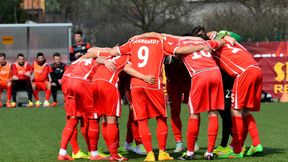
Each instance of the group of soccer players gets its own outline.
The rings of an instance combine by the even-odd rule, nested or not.
[[[57,91],[61,84],[61,79],[65,69],[67,68],[66,64],[61,62],[61,57],[60,53],[55,53],[53,56],[53,63],[49,65],[46,61],[44,54],[40,51],[36,56],[36,60],[30,65],[25,59],[23,54],[19,53],[17,56],[17,61],[12,64],[6,61],[6,53],[0,53],[0,91],[6,90],[7,97],[6,108],[13,108],[17,106],[17,103],[16,99],[17,95],[17,91],[22,90],[27,91],[28,97],[27,107],[34,107],[32,106],[41,107],[42,103],[39,98],[38,93],[42,89],[45,93],[45,99],[43,105],[44,107],[53,106],[57,106]],[[52,89],[53,102],[52,104],[48,103],[51,95],[51,91]],[[36,101],[34,104],[32,101],[32,93]],[[4,105],[0,101],[0,108]],[[12,100],[10,99],[12,94]]]
[[[102,48],[94,47],[88,50],[88,53],[74,61],[66,70],[62,79],[62,88],[65,100],[66,124],[63,130],[58,160],[74,160],[67,153],[66,149],[69,142],[72,142],[78,124],[80,120],[82,133],[86,141],[89,153],[89,160],[96,160],[125,161],[129,160],[118,153],[119,143],[119,129],[117,120],[121,115],[121,105],[118,88],[119,73],[123,70],[131,76],[130,84],[130,88],[127,92],[131,108],[127,128],[132,127],[131,133],[135,134],[137,145],[144,145],[145,153],[137,151],[146,155],[145,161],[155,161],[156,157],[153,151],[151,134],[148,125],[148,119],[156,117],[157,125],[156,133],[159,151],[157,160],[174,160],[166,150],[167,137],[168,133],[166,103],[162,85],[162,67],[164,59],[171,56],[182,60],[190,76],[189,93],[188,101],[189,115],[187,133],[187,150],[178,160],[193,160],[195,156],[195,148],[200,126],[200,113],[208,112],[208,128],[207,132],[208,138],[207,150],[204,156],[208,160],[212,160],[216,155],[220,158],[243,158],[244,144],[248,131],[252,139],[252,145],[246,154],[250,156],[263,151],[259,138],[256,123],[250,111],[259,111],[262,86],[262,77],[261,70],[251,54],[233,38],[229,36],[229,32],[207,32],[203,29],[192,32],[189,36],[179,36],[157,33],[146,33],[132,37],[125,44],[111,48]],[[231,115],[231,134],[233,139],[230,146],[222,146],[214,149],[218,130],[218,111]],[[234,80],[231,97],[232,104],[224,111],[224,92],[221,70]],[[176,110],[171,111],[173,133],[178,135],[175,139],[177,143],[182,143],[181,131],[180,106],[177,106]],[[102,134],[111,156],[107,157],[98,152],[98,143],[100,131],[99,124],[102,117]],[[129,140],[125,146],[129,150],[133,140]],[[173,98],[173,93],[168,92],[169,96]],[[167,91],[173,89],[172,83]],[[175,153],[179,150],[176,145]]]

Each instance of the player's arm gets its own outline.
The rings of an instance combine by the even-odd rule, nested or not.
[[[111,72],[115,72],[117,69],[116,65],[111,61],[106,60],[105,57],[98,57],[96,60],[98,64],[102,64],[106,66]]]
[[[134,77],[141,79],[147,83],[152,84],[156,83],[155,82],[155,77],[151,75],[145,75],[139,72],[133,68],[132,68],[131,64],[126,64],[124,68],[124,71],[128,74]]]
[[[174,53],[175,54],[180,55],[184,55],[191,54],[191,53],[203,50],[211,51],[212,50],[210,46],[208,45],[196,45],[194,46],[181,46],[180,48],[180,46],[177,48],[175,48]]]
[[[98,57],[107,55],[108,56],[107,54],[109,54],[111,50],[111,48],[105,48],[93,47],[89,49],[88,49],[86,54],[80,57],[83,58],[96,58]]]

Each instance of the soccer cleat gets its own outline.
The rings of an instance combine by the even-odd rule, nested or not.
[[[63,155],[61,155],[59,154],[57,159],[61,161],[66,160],[75,160],[68,155],[69,154]]]
[[[92,160],[107,160],[107,157],[104,157],[98,154],[97,156],[91,156],[90,154],[89,159]],[[89,153],[88,152],[88,154],[89,154]]]
[[[229,147],[230,146],[224,147],[220,145],[221,146],[219,146],[213,150],[213,154],[216,154],[217,156],[225,154],[232,152],[234,151]]]
[[[38,107],[40,107],[42,104],[42,102],[38,100],[38,101],[35,102],[35,106]]]
[[[262,153],[263,151],[263,146],[260,144],[254,147],[252,144],[251,146],[247,152],[246,154],[247,156],[251,156],[257,154],[258,153]]]
[[[77,154],[72,153],[72,158],[75,159],[88,159],[89,157],[89,156],[80,150],[76,153]]]
[[[184,151],[183,142],[177,142],[176,145],[176,147],[174,151],[172,152],[176,153],[179,153]]]
[[[233,152],[232,152],[218,156],[218,158],[223,159],[228,159],[239,158],[243,158],[243,153],[241,152],[237,154]]]
[[[6,107],[9,108],[11,107],[11,102],[9,101],[6,102]],[[1,102],[0,107],[2,107],[2,103]]]
[[[148,151],[146,158],[145,157],[144,161],[156,161],[155,158],[154,152],[150,151],[149,153]]]
[[[176,159],[181,160],[194,160],[195,158],[193,153],[191,156],[187,156],[186,152],[182,154],[183,155]]]
[[[43,107],[49,107],[50,105],[49,101],[45,100],[43,104]]]
[[[174,158],[169,155],[169,153],[163,150],[159,150],[158,160],[160,161],[165,160],[174,160]]]
[[[244,144],[241,151],[244,156],[246,151],[246,146]]]
[[[117,154],[118,155],[111,156],[108,158],[107,159],[107,160],[112,161],[128,161],[128,158],[126,158],[121,155]]]
[[[10,108],[15,108],[16,106],[16,102],[11,102]]]
[[[33,102],[29,100],[28,99],[27,107],[31,107],[30,108],[34,106]]]
[[[206,160],[213,160],[214,158],[213,153],[206,152],[204,155]]]
[[[146,155],[147,154],[143,144],[140,144],[136,146],[135,153],[141,155]]]
[[[57,102],[53,102],[50,106],[53,107],[55,107],[59,104]]]
[[[130,144],[126,143],[125,144],[124,149],[120,149],[120,148],[118,149],[122,151],[120,152],[126,153],[124,152],[130,151],[131,152],[135,152],[136,154],[136,145],[133,143],[128,143]]]

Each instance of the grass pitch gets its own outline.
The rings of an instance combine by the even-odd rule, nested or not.
[[[43,162],[48,161],[57,161],[57,157],[59,149],[61,135],[65,122],[65,113],[62,107],[58,107],[54,108],[34,108],[30,109],[26,108],[22,108],[8,109],[4,108],[0,109],[0,162],[21,161],[30,162],[35,161],[39,161]],[[269,103],[265,104],[262,104],[262,111],[259,113],[254,113],[255,118],[258,125],[261,143],[264,147],[264,154],[256,157],[246,157],[242,159],[224,160],[214,159],[218,161],[254,161],[252,162],[288,161],[288,105],[281,103]],[[201,148],[196,157],[196,161],[204,161],[203,155],[206,151],[207,137],[207,114],[202,114],[200,132],[198,142]],[[122,116],[120,120],[120,131],[121,145],[123,145],[125,141],[126,124],[128,113],[128,108],[124,105]],[[172,153],[175,146],[170,124],[168,119],[169,131],[167,147],[172,156],[177,157],[180,155]],[[184,141],[186,141],[186,137],[185,133],[187,124],[188,112],[186,105],[182,105],[182,109],[183,133]],[[156,126],[155,121],[153,118],[149,123],[153,136],[153,148],[157,148],[157,143],[155,134]],[[129,161],[143,161],[145,157],[132,154],[128,154]],[[86,151],[86,145],[80,132],[78,135],[79,144],[83,152]],[[100,139],[99,143],[99,147],[106,149],[103,139]],[[221,130],[220,128],[218,136],[217,144],[219,144],[221,135]],[[246,142],[246,147],[251,144],[249,135]],[[68,145],[68,153],[71,153],[71,149]],[[87,160],[76,160],[79,161],[89,161]]]

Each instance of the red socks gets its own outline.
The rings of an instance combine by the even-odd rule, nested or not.
[[[252,141],[252,145],[255,146],[259,145],[261,143],[259,138],[257,124],[256,126],[256,122],[253,117],[252,114],[250,114],[248,115],[243,118],[244,124],[244,125],[249,133],[251,137]]]
[[[75,154],[80,150],[77,140],[78,135],[77,124],[75,128],[75,129],[72,135],[70,142],[72,148],[72,152]]]
[[[7,86],[7,101],[11,101],[12,89],[12,87],[11,86]]]
[[[111,155],[113,156],[117,156],[118,152],[116,151],[118,151],[119,143],[119,133],[118,124],[116,123],[107,123],[106,130],[106,131],[109,130],[109,134],[107,131],[106,134],[107,138],[105,139],[107,139],[106,144]]]
[[[234,147],[233,145],[234,152],[238,154],[239,153],[241,152],[242,147],[244,143],[243,142],[243,131],[244,129],[243,124],[243,120],[241,116],[232,116],[232,129],[233,143]]]
[[[139,132],[141,139],[141,140],[146,150],[146,152],[148,152],[152,151],[152,142],[151,135],[150,131],[148,127],[148,119],[145,119],[137,121],[138,123],[138,125],[140,129],[139,128]]]
[[[39,100],[38,91],[39,90],[33,90],[33,95],[36,101],[38,101]]]
[[[159,150],[166,150],[166,145],[167,139],[168,129],[167,125],[166,118],[161,117],[157,117],[156,120],[157,120],[157,124],[156,135],[158,140],[158,144]]]
[[[200,120],[196,118],[189,118],[188,120],[187,137],[187,151],[189,151],[194,152],[194,148],[199,132],[199,128]]]
[[[45,94],[45,100],[49,101],[51,94],[51,89],[46,89]]]
[[[134,121],[133,113],[134,112],[130,110],[129,113],[128,122],[127,120],[127,125],[126,142],[128,143],[132,143],[134,138],[136,145],[138,145],[142,143],[140,136],[139,137],[138,125],[137,121]]]
[[[207,151],[210,153],[212,153],[214,148],[218,132],[218,117],[216,116],[209,116],[208,127],[208,146]]]
[[[81,128],[80,126],[82,135],[84,137],[86,144],[88,148],[87,148],[89,152],[91,151],[90,146],[90,141],[88,135],[88,131],[89,127],[88,129],[89,123],[88,124],[89,120],[87,118],[83,118],[81,121]]]
[[[88,151],[97,151],[98,147],[97,149],[99,137],[99,121],[97,120],[91,120],[93,119],[89,120],[89,129],[88,134],[90,146],[89,148],[91,149]]]
[[[72,136],[73,132],[74,132],[78,122],[78,119],[72,118],[70,118],[66,120],[66,124],[63,130],[62,135],[61,143],[60,145],[61,149],[62,149],[66,150],[67,148],[68,143]]]

